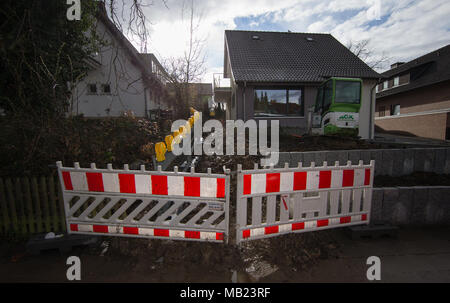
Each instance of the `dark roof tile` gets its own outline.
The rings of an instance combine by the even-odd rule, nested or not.
[[[267,82],[319,82],[329,77],[333,76],[367,78],[380,78],[381,76],[373,70],[338,41],[330,34],[279,32],[242,31],[226,30],[225,34],[229,52],[232,70],[236,81]],[[256,35],[259,39],[251,39]],[[306,39],[311,37],[313,42]]]
[[[410,82],[407,84],[399,86],[377,93],[377,98],[380,98],[412,90],[418,88],[430,85],[444,81],[450,80],[450,45],[448,45],[439,49],[412,60],[397,67],[382,73],[383,76],[390,78],[410,73]]]

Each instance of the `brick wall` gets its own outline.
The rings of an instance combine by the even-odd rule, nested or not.
[[[376,112],[375,117],[379,117],[379,108],[383,105],[386,109],[386,116],[389,116],[389,109],[391,105],[400,104],[401,109],[400,112],[401,114],[422,112],[432,110],[450,108],[450,81],[446,81],[441,83],[417,89],[407,92],[376,99]]]
[[[430,138],[442,140],[445,140],[446,134],[447,117],[447,113],[441,113],[439,114],[431,114],[415,116],[410,116],[380,119],[375,120],[375,124],[379,127],[386,131],[400,131],[409,133],[413,135],[426,138]]]
[[[400,131],[409,133],[416,136],[436,139],[445,140],[446,136],[446,128],[449,122],[447,120],[447,113],[421,115],[425,112],[437,110],[450,109],[450,81],[444,82],[410,91],[376,99],[375,125],[387,131]],[[400,104],[400,115],[396,116],[390,116],[390,108],[396,104]],[[409,116],[401,117],[406,114],[418,114],[413,116]]]

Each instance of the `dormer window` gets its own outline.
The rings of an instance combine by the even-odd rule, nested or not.
[[[394,85],[393,83],[394,87],[399,85],[399,77],[398,76],[394,78]]]

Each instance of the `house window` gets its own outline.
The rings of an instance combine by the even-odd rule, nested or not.
[[[92,84],[88,84],[88,93],[91,94],[97,94],[97,87],[95,83],[90,83]]]
[[[384,117],[385,115],[385,106],[379,106],[379,112],[378,116],[380,117]]]
[[[394,104],[396,105],[391,105],[390,115],[400,115],[400,105],[398,104]]]
[[[259,117],[269,117],[292,116],[304,116],[304,107],[303,90],[299,88],[285,89],[273,88],[275,89],[255,89],[254,100],[254,116]]]
[[[399,77],[399,84],[408,84],[410,81],[410,74],[406,74]]]
[[[110,84],[102,84],[102,93],[107,94],[111,94],[111,89]]]
[[[394,87],[399,85],[399,77],[395,77],[394,80],[393,85]]]
[[[388,87],[388,81],[384,81],[383,84],[383,90],[387,89]]]

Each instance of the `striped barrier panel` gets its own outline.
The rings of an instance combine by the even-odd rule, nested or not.
[[[155,171],[146,171],[143,165],[140,170],[130,170],[126,164],[122,170],[113,169],[109,163],[106,169],[97,169],[95,164],[91,164],[91,168],[80,168],[79,164],[75,162],[74,167],[63,167],[61,162],[57,162],[58,171],[63,193],[67,227],[68,233],[99,234],[138,237],[163,238],[219,242],[227,242],[228,236],[230,178],[228,173],[224,174],[212,174],[210,169],[205,173],[197,173],[192,169],[190,173],[178,172],[176,166],[173,172]]]
[[[238,164],[237,181],[237,243],[244,241],[269,237],[294,232],[304,232],[360,224],[369,224],[375,162],[372,160],[369,165],[364,165],[363,161],[359,161],[359,165],[352,165],[350,160],[346,166],[340,166],[337,161],[334,166],[328,166],[326,161],[322,167],[316,167],[313,161],[310,167],[302,167],[301,163],[295,168],[289,168],[287,162],[284,168],[259,169],[255,164],[255,170],[243,170]]]

